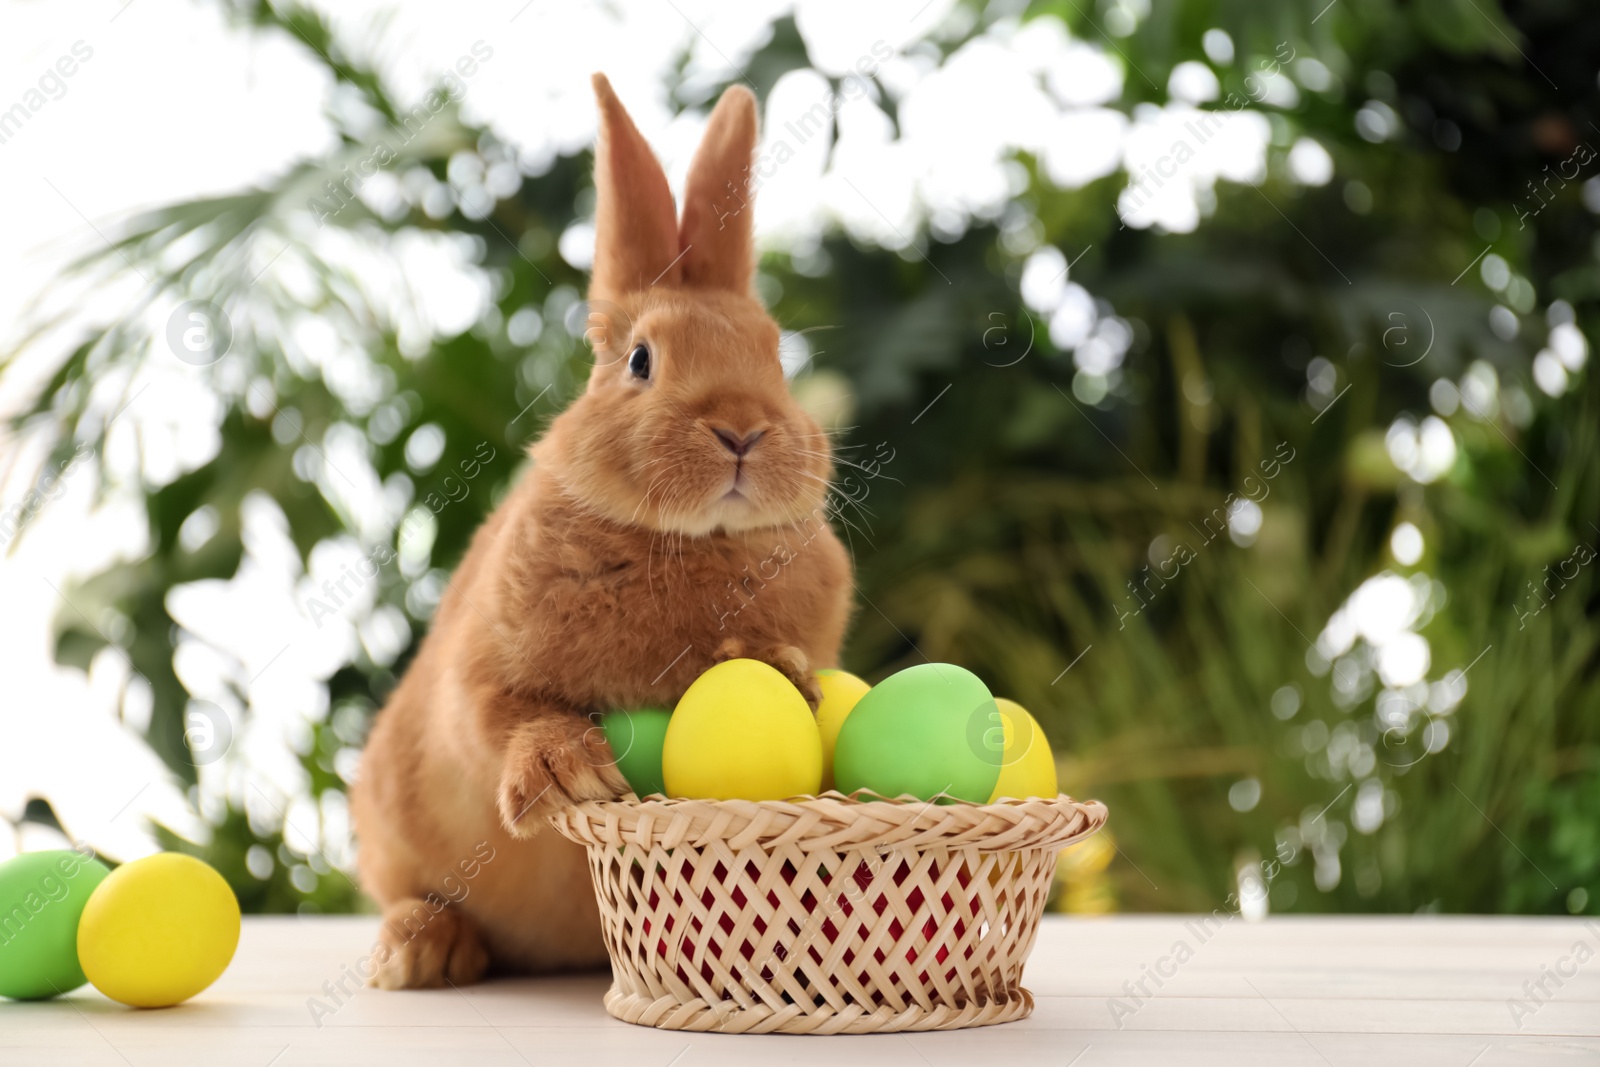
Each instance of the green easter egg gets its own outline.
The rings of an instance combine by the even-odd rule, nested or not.
[[[888,798],[908,794],[928,801],[944,793],[947,799],[985,803],[998,782],[1004,745],[1003,727],[994,698],[980,679],[969,671],[955,665],[930,663],[905,669],[879,683],[859,699],[840,729],[834,753],[834,774],[837,790],[848,794],[860,788]]]
[[[76,945],[79,920],[92,892],[111,873],[105,865],[76,851],[55,850],[24,853],[0,865],[0,996],[16,999],[41,999],[81,987],[87,980],[79,962]]]
[[[616,760],[617,767],[637,795],[643,797],[653,793],[666,794],[662,768],[662,750],[667,727],[671,716],[669,711],[654,707],[629,710],[613,710],[602,715],[601,724]]]

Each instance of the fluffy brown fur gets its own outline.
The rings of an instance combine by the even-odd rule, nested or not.
[[[815,704],[813,668],[835,664],[850,605],[850,561],[826,522],[823,500],[832,469],[828,439],[790,397],[778,358],[778,328],[751,293],[754,265],[748,173],[756,138],[756,101],[742,86],[728,89],[715,109],[689,177],[681,227],[662,169],[602,76],[594,76],[601,132],[596,154],[597,244],[590,292],[595,362],[585,391],[531,449],[532,468],[480,530],[451,582],[419,655],[377,719],[353,796],[364,888],[384,907],[383,945],[373,983],[390,989],[475,981],[492,965],[519,972],[593,966],[606,959],[583,850],[544,828],[544,816],[561,805],[627,791],[592,714],[614,707],[671,706],[702,670],[731,655],[758,657],[786,672]],[[629,355],[641,343],[650,350],[649,378],[630,372]]]

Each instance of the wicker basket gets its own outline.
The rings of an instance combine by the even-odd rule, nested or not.
[[[550,820],[563,835],[586,846],[615,979],[604,1001],[609,1014],[627,1022],[676,1030],[757,1033],[833,1034],[949,1029],[1013,1021],[1031,1013],[1033,998],[1020,984],[1023,966],[1034,942],[1060,848],[1098,830],[1108,815],[1103,804],[1066,797],[941,806],[910,800],[858,802],[831,791],[819,797],[783,802],[664,800],[589,802],[565,810]]]

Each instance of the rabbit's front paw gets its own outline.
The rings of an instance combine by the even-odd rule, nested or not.
[[[630,788],[615,764],[615,759],[601,729],[587,720],[568,714],[548,714],[519,725],[512,735],[504,760],[497,796],[499,813],[506,830],[516,837],[531,836],[541,828],[544,816],[563,806],[591,800],[611,800],[627,792]]]
[[[779,670],[801,692],[814,713],[817,709],[823,697],[816,675],[811,669],[807,655],[797,647],[790,645],[774,647],[755,657]]]
[[[744,642],[738,638],[730,637],[721,644],[713,656],[714,664],[737,658],[752,658],[772,666],[785,676],[803,695],[814,713],[820,703],[822,694],[814,672],[810,669],[808,657],[800,648],[790,645],[775,646],[758,652],[747,652]]]

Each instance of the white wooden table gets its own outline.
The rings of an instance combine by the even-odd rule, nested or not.
[[[460,990],[396,993],[365,989],[333,999],[328,992],[370,950],[377,922],[368,918],[247,918],[238,954],[224,978],[194,1001],[167,1011],[134,1011],[109,1002],[88,987],[54,1003],[0,1003],[0,1065],[288,1067],[305,1064],[362,1065],[471,1064],[475,1067],[563,1064],[633,1067],[807,1063],[852,1065],[1108,1067],[1115,1064],[1337,1065],[1427,1067],[1600,1063],[1600,921],[1476,918],[1276,918],[1254,925],[1235,917],[1205,934],[1183,915],[1047,920],[1024,979],[1038,999],[1032,1018],[1009,1025],[948,1033],[846,1037],[692,1035],[634,1027],[608,1018],[600,1002],[608,981],[603,975],[498,981]],[[1543,1003],[1528,1000],[1527,981]],[[1529,1010],[1513,1013],[1513,997]]]

